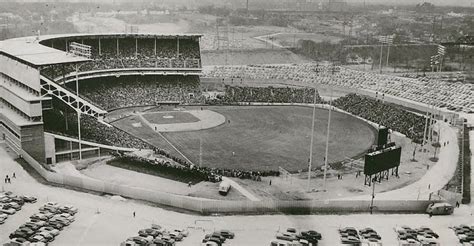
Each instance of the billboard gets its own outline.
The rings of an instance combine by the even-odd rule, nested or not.
[[[398,167],[400,164],[401,150],[401,146],[393,146],[388,148],[369,153],[365,155],[364,174],[367,175],[372,175],[393,168]]]

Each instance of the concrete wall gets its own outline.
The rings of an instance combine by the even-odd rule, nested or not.
[[[43,163],[45,162],[45,148],[44,133],[43,124],[39,125],[25,126],[21,127],[21,145],[24,150],[37,161]]]
[[[336,200],[282,201],[229,201],[213,200],[179,195],[116,184],[88,178],[83,178],[55,173],[47,171],[35,160],[25,152],[21,150],[24,159],[41,175],[50,182],[62,185],[70,186],[102,193],[108,193],[169,206],[192,211],[204,214],[219,213],[244,214],[255,213],[297,213],[301,214],[316,213],[351,213],[358,212],[362,213],[369,212],[370,201]],[[426,208],[431,201],[422,200],[406,201],[399,201],[395,200],[385,201],[374,200],[374,212],[393,213],[423,213]]]
[[[40,92],[40,86],[39,71],[36,69],[25,64],[19,62],[6,56],[0,55],[0,63],[3,66],[0,66],[0,73],[3,73],[16,80],[39,92]]]

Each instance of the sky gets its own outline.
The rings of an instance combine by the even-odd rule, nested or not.
[[[392,5],[399,4],[407,5],[412,4],[414,5],[420,3],[427,2],[434,3],[432,4],[443,6],[441,5],[447,6],[445,5],[454,6],[471,6],[471,3],[474,7],[474,0],[425,0],[427,1],[419,0],[365,0],[367,4],[368,3],[377,3],[388,4]],[[348,3],[353,3],[364,2],[364,0],[347,0]]]
[[[470,6],[474,7],[474,0],[345,0],[349,3],[363,3],[364,1],[369,4],[376,4],[399,5],[413,5],[424,2],[429,2],[439,6]],[[0,2],[10,2],[14,1],[21,2],[55,2],[53,1],[59,2],[63,1],[74,2],[81,2],[79,1],[88,2],[113,2],[114,0],[0,0]],[[129,1],[130,2],[153,1],[164,1],[162,0],[115,0],[117,2]],[[330,0],[307,0],[312,1],[318,2],[320,1],[325,2]],[[245,1],[243,0],[232,0],[235,1]],[[267,0],[270,1],[280,1],[278,0]],[[194,2],[197,0],[189,0]],[[256,0],[261,1],[263,0]],[[334,1],[340,1],[336,0]]]

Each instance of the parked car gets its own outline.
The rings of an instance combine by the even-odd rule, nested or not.
[[[59,210],[61,210],[61,212],[70,214],[71,215],[75,215],[78,211],[78,209],[73,206],[69,205],[63,205],[65,206],[61,206],[60,205]]]
[[[426,210],[426,213],[434,215],[449,215],[453,213],[454,209],[454,208],[451,204],[447,203],[433,203],[429,205]]]
[[[32,196],[20,196],[20,198],[21,198],[26,202],[31,203],[35,203],[37,200],[37,198]]]
[[[4,222],[8,217],[8,215],[0,212],[0,224],[3,224]]]
[[[150,228],[146,229],[143,229],[139,230],[138,235],[144,237],[151,236],[155,238],[160,235],[163,234],[157,230]]]
[[[189,235],[189,231],[188,231],[185,229],[175,229],[173,230],[180,233],[185,237],[187,237]]]
[[[49,217],[45,214],[41,213],[37,213],[32,215],[31,214],[30,219],[39,220],[45,221],[50,220],[48,219],[52,217]]]
[[[220,230],[216,232],[218,233],[224,237],[228,239],[232,239],[236,236],[235,235],[234,233],[229,231],[230,230]]]
[[[18,196],[15,196],[11,198],[12,200],[12,202],[14,202],[20,205],[21,206],[23,206],[25,202],[23,198],[22,200],[22,198]]]
[[[298,240],[297,238],[294,234],[288,233],[284,232],[286,233],[277,233],[276,238],[282,240],[289,241],[293,241]]]
[[[222,181],[219,185],[219,193],[222,195],[226,196],[230,190],[231,188],[231,184],[227,181]]]
[[[42,231],[48,232],[55,236],[59,235],[59,230],[54,228],[50,226],[45,226],[47,227],[43,227],[39,228],[38,232],[44,232]]]
[[[174,231],[170,232],[167,234],[173,239],[176,241],[182,241],[184,236],[181,233]]]
[[[16,210],[12,208],[7,208],[9,209],[1,209],[0,212],[4,213],[5,214],[12,215],[16,213]]]
[[[9,245],[16,245],[25,246],[30,245],[29,241],[27,239],[20,237],[16,238],[14,238],[9,241]]]

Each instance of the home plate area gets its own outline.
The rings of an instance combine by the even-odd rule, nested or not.
[[[159,112],[143,113],[142,115],[143,121],[156,131],[163,132],[189,131],[196,130],[206,129],[218,126],[219,125],[225,123],[225,117],[220,114],[210,110],[187,110],[185,111],[173,111]]]

